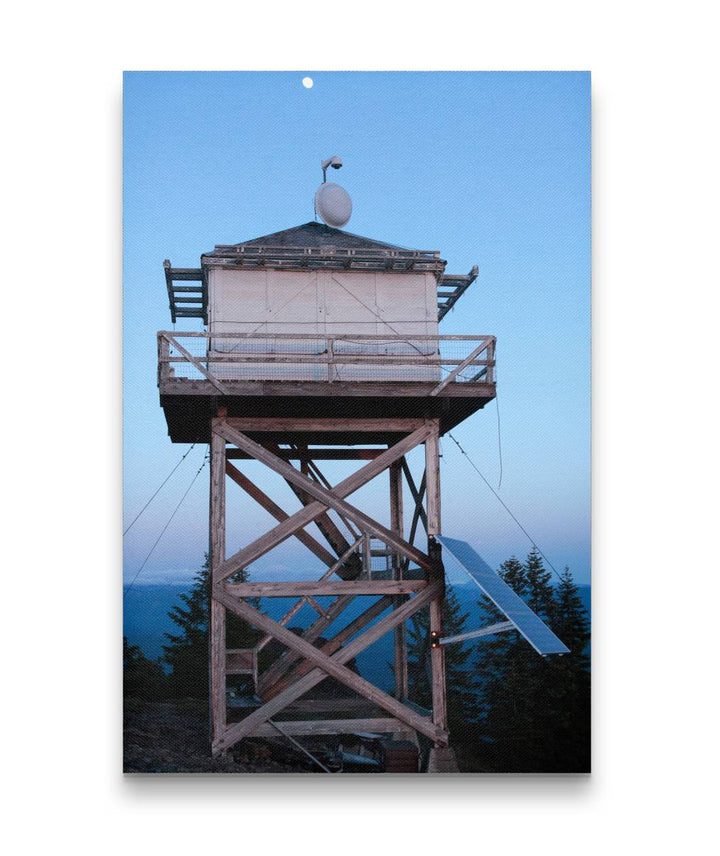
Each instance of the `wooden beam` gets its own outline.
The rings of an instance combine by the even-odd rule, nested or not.
[[[275,453],[284,460],[374,460],[385,450],[380,448],[331,448],[324,447],[306,449],[278,448]],[[227,449],[227,458],[231,460],[251,460],[252,456],[238,449]]]
[[[365,699],[355,696],[349,697],[333,697],[309,699],[303,698],[290,703],[286,708],[286,712],[315,714],[324,713],[355,713],[359,716],[377,716],[377,707]],[[431,715],[428,710],[425,715]]]
[[[431,577],[433,584],[438,587],[438,593],[431,602],[429,611],[431,639],[435,641],[431,644],[430,655],[431,685],[432,694],[433,721],[440,729],[447,730],[447,715],[445,650],[439,641],[443,634],[442,623],[442,611],[445,593],[445,583],[444,568],[442,564],[440,544],[430,537],[429,551],[434,567]],[[429,502],[428,513],[430,517],[431,507]]]
[[[325,610],[325,614],[314,621],[302,634],[302,638],[309,642],[314,642],[326,628],[332,624],[354,599],[355,597],[341,596]],[[291,650],[286,650],[262,675],[257,685],[257,692],[261,695],[287,672],[298,659],[298,655]],[[360,543],[359,539],[340,557],[335,565],[329,569],[321,579],[326,581],[344,563],[351,552],[357,549]],[[271,637],[265,637],[260,644],[264,646]],[[280,623],[288,623],[284,621]]]
[[[426,476],[424,472],[419,490],[416,486],[413,477],[406,460],[403,458],[402,463],[402,467],[415,503],[415,510],[413,520],[412,531],[412,535],[409,540],[413,542],[418,517],[421,520],[426,531],[428,530],[427,520],[427,516],[423,507],[423,501],[426,488]]]
[[[342,666],[379,638],[427,604],[438,592],[438,586],[432,585],[350,642],[330,658],[259,612],[226,594],[221,586],[215,585],[215,592],[224,603],[254,625],[258,624],[272,635],[295,649],[318,666],[306,675],[238,723],[231,725],[213,744],[214,755],[221,752],[252,733],[260,725],[307,692],[329,674],[343,682],[347,672],[354,690],[385,709],[417,731],[440,743],[447,743],[448,737],[447,733],[366,681],[356,682],[356,675]]]
[[[390,713],[433,739],[438,738],[438,730],[434,727],[429,728],[427,721],[405,707],[395,699],[346,667],[303,640],[287,629],[241,600],[235,599],[219,586],[214,586],[214,594],[226,607],[257,628],[271,634],[282,643],[298,651],[305,658],[324,672],[375,703]]]
[[[441,533],[440,520],[441,520],[440,497],[439,448],[439,433],[436,421],[436,426],[432,434],[425,440],[426,466],[427,503],[427,532],[430,537]]]
[[[439,450],[439,431],[437,430],[425,442],[426,464],[427,504],[429,552],[433,567],[430,573],[430,579],[441,587],[438,596],[430,603],[430,635],[437,641],[430,649],[430,661],[432,685],[433,719],[434,723],[443,730],[447,728],[446,680],[445,667],[445,651],[438,641],[442,634],[442,609],[444,601],[444,570],[441,560],[441,550],[433,535],[441,533]]]
[[[228,426],[224,420],[218,420],[213,429],[228,441],[250,453],[257,459],[289,481],[293,482],[315,498],[316,502],[306,506],[305,511],[313,510],[313,519],[327,508],[334,509],[356,523],[363,531],[372,533],[389,545],[396,548],[400,553],[413,559],[421,566],[429,570],[431,566],[427,555],[405,541],[390,530],[341,498],[351,491],[342,491],[337,486],[332,492],[317,484],[242,433]],[[243,552],[247,554],[241,562],[236,559],[237,555],[220,569],[220,578],[225,579],[238,569],[265,554],[277,544],[278,531],[286,524],[281,524],[275,529],[263,536]],[[304,523],[297,524],[298,519],[302,520],[302,511],[285,523],[295,522],[294,528],[279,540],[283,540]],[[373,462],[362,468],[355,476],[378,465],[384,459],[381,455]],[[403,443],[398,443],[387,451],[390,455]],[[422,429],[410,436],[422,433]],[[233,570],[228,569],[228,565],[233,565]]]
[[[226,614],[224,605],[211,596],[210,601],[210,643],[209,648],[211,715],[212,740],[217,739],[224,731],[227,724],[226,697]],[[211,437],[210,464],[210,553],[211,571],[221,565],[225,557],[225,441],[214,432]]]
[[[402,464],[406,462],[404,456],[401,461],[393,463],[389,468],[390,514],[391,527],[400,537],[404,537],[403,498],[402,479],[403,469]],[[405,699],[408,694],[408,679],[406,633],[405,624],[401,624],[394,630],[394,661],[395,697],[399,700]],[[400,579],[404,563],[398,555],[394,554],[392,567],[394,579]],[[396,608],[401,606],[403,602],[403,597],[398,595],[393,602]]]
[[[460,362],[430,393],[431,398],[437,395],[448,385],[453,382],[457,375],[475,359],[482,351],[486,350],[488,346],[488,342],[484,342],[473,350],[470,355]],[[484,363],[489,366],[489,361],[485,360]]]
[[[214,375],[203,367],[200,361],[179,344],[174,337],[170,336],[168,340],[172,346],[176,348],[214,387],[224,395],[229,395],[228,390]]]
[[[319,647],[322,652],[329,656],[335,653],[345,642],[379,616],[394,602],[388,595],[380,599],[358,616],[332,638]],[[313,664],[306,660],[294,667],[290,673],[268,686],[262,697],[267,701],[272,698],[285,688],[313,669]],[[296,660],[300,658],[296,654]]]
[[[332,655],[341,648],[344,643],[385,611],[392,603],[392,599],[387,596],[380,599],[318,649],[327,655]],[[306,659],[298,664],[287,674],[269,686],[262,696],[264,700],[270,700],[308,673],[313,669],[313,664]],[[298,654],[295,659],[300,659]]]
[[[427,587],[426,580],[356,580],[352,581],[330,580],[328,581],[297,581],[226,583],[226,591],[236,597],[271,597],[332,596],[338,595],[367,596],[380,596],[388,594],[398,595],[416,593]]]
[[[413,432],[425,426],[425,419],[393,418],[375,418],[324,419],[277,417],[264,417],[246,418],[228,417],[226,423],[229,427],[242,432],[276,432],[280,433],[301,432],[350,432],[354,433]]]
[[[282,522],[291,517],[285,512],[269,497],[248,478],[230,463],[226,462],[226,474],[277,520]],[[336,561],[336,557],[308,533],[301,529],[294,533],[295,537],[328,566],[332,566]]]
[[[328,489],[332,490],[333,486],[326,478],[318,466],[315,460],[308,460],[307,465],[308,473],[314,480],[323,485]],[[353,526],[352,522],[343,517],[341,517],[343,524],[356,540],[360,536],[360,532]]]
[[[277,722],[286,734],[298,736],[303,735],[326,735],[362,733],[394,733],[408,730],[407,725],[398,719],[391,717],[376,717],[374,718],[340,719],[294,721],[286,720]],[[254,736],[261,737],[272,737],[278,736],[272,724],[266,722],[257,727],[254,732]]]
[[[229,577],[245,566],[256,560],[312,521],[328,507],[327,503],[316,501],[297,512],[285,521],[236,553],[214,570],[213,578],[216,582]],[[364,466],[334,487],[333,498],[347,496],[372,479],[408,451],[424,441],[431,429],[424,425],[398,442],[373,461]],[[228,431],[221,418],[213,421],[213,429]],[[256,443],[253,447],[265,455],[270,454]],[[245,445],[248,441],[240,434],[241,442]],[[428,558],[423,554],[419,554],[426,564]],[[232,431],[232,437],[238,437],[238,431]],[[304,478],[290,467],[299,478]],[[416,550],[411,548],[416,555]]]
[[[264,698],[271,693],[273,688],[301,657],[293,649],[288,649],[269,667],[260,676],[258,686],[258,695]],[[300,635],[304,640],[311,643],[316,641],[320,636],[332,623],[354,600],[354,596],[341,596],[327,609],[324,616],[320,616]]]
[[[323,512],[315,518],[314,523],[327,542],[338,556],[346,553],[350,545],[341,531],[327,513]],[[346,567],[338,568],[338,574],[344,579],[353,579],[359,575],[361,568],[357,555],[351,553]],[[296,484],[286,479],[286,482],[304,507],[312,503],[312,498],[301,488]],[[309,471],[309,460],[305,457],[301,462],[301,472],[306,478],[310,476]],[[279,447],[275,444],[265,444],[264,447],[273,454],[277,455]]]

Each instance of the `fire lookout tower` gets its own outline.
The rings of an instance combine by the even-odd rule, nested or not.
[[[159,332],[159,394],[172,442],[210,444],[211,631],[210,654],[212,749],[216,755],[249,736],[313,735],[367,732],[428,737],[435,747],[448,746],[441,612],[445,590],[441,551],[439,437],[495,398],[493,335],[441,336],[438,323],[477,277],[477,267],[465,275],[445,274],[446,263],[436,251],[411,250],[358,236],[334,227],[332,216],[323,216],[327,223],[312,222],[235,245],[221,245],[201,257],[200,268],[176,268],[164,263],[172,319],[199,318],[207,328],[204,332]],[[236,578],[239,572],[293,536],[326,566],[320,578],[285,581]],[[422,609],[429,609],[432,710],[422,710],[408,700],[406,621]],[[226,485],[229,478],[275,518],[278,523],[230,556],[226,555]],[[389,632],[394,635],[394,696],[349,669],[353,658]],[[251,458],[283,478],[303,507],[295,513],[284,512],[241,468]],[[228,677],[250,675],[258,703],[238,721],[229,721],[226,692]],[[352,505],[352,493],[385,473],[389,507],[369,514]],[[226,613],[230,610],[264,635],[254,648],[227,647]],[[249,602],[256,598],[294,598],[294,604],[282,618],[272,619]],[[357,461],[357,471],[333,485],[321,471],[322,461]],[[329,677],[351,691],[342,697],[314,697],[313,688]],[[299,633],[288,624],[304,605],[316,611],[316,618]],[[424,445],[424,474],[413,476],[406,455]],[[357,598],[369,598],[371,604],[358,613],[356,601],[348,624],[340,617]],[[412,497],[412,524],[407,532],[403,512],[403,495]],[[428,534],[419,547],[415,543],[420,524]]]

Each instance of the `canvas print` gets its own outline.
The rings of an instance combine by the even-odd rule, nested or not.
[[[584,72],[146,72],[126,72],[124,82],[124,769],[126,773],[319,774],[589,773],[590,759],[590,74]]]

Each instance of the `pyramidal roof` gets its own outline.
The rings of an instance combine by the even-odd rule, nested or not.
[[[322,269],[342,268],[407,272],[429,271],[438,274],[442,273],[446,264],[437,251],[414,250],[360,236],[316,222],[310,222],[299,226],[232,245],[217,245],[212,252],[202,256],[202,266],[223,267],[268,267],[278,269],[307,268]]]
[[[312,221],[299,226],[231,245],[217,245],[214,252],[251,247],[322,248],[331,246],[343,249],[359,249],[404,252],[418,252],[407,248],[375,240],[330,227],[322,223]]]

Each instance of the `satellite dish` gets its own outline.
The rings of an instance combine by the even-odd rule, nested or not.
[[[352,213],[352,202],[348,193],[340,186],[331,182],[324,182],[317,190],[315,196],[315,207],[322,220],[329,226],[333,228],[342,228],[349,220]]]

